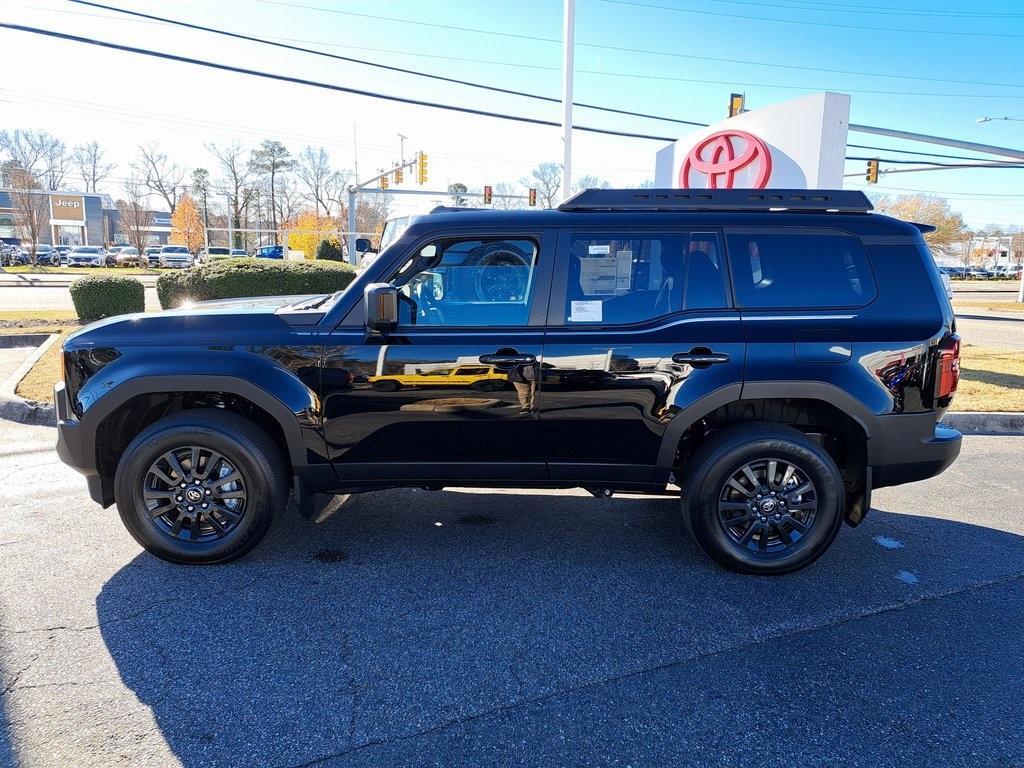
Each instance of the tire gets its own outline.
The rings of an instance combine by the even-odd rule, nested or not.
[[[754,422],[727,427],[703,444],[680,471],[682,515],[698,544],[711,558],[729,570],[750,574],[777,575],[797,571],[811,564],[831,545],[841,526],[845,510],[845,495],[841,475],[833,459],[824,449],[791,426]],[[757,482],[758,487],[744,471],[745,466]],[[774,471],[774,481],[769,483],[769,468]],[[809,482],[810,488],[795,494]]]
[[[397,382],[393,380],[388,380],[387,379],[374,382],[372,386],[374,390],[382,392],[394,392],[400,389],[401,385]]]
[[[289,493],[284,457],[266,432],[244,417],[218,409],[196,409],[173,414],[147,427],[132,440],[121,457],[115,475],[115,497],[120,516],[130,535],[151,553],[164,560],[186,564],[210,564],[227,562],[245,554],[258,544],[271,525],[275,513],[283,510]],[[178,493],[180,479],[190,483],[181,493],[196,494],[195,506],[199,520],[195,526],[184,508],[190,501]],[[172,454],[177,459],[180,476],[168,459]],[[163,514],[150,514],[153,507],[168,510]],[[195,474],[191,456],[200,456]],[[237,479],[227,482],[217,480],[237,475]],[[147,500],[146,494],[163,498]],[[210,476],[202,479],[203,470]]]

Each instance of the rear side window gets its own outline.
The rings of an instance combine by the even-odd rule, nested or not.
[[[719,238],[716,232],[670,233],[655,236],[626,233],[612,235],[580,232],[572,236],[568,263],[569,270],[564,321],[569,324],[628,324],[641,322],[685,310],[722,308],[728,306]]]
[[[877,291],[860,239],[849,235],[782,233],[730,233],[727,237],[737,302],[740,307],[755,308],[806,308],[863,306],[875,298]]]

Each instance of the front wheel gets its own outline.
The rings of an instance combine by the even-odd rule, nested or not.
[[[733,571],[767,575],[788,573],[808,566],[830,546],[841,526],[845,504],[842,477],[833,459],[825,450],[796,429],[783,425],[749,422],[724,429],[699,448],[681,473],[682,512],[700,547],[718,563]]]
[[[153,555],[172,562],[193,564],[225,562],[244,555],[258,543],[269,528],[275,513],[285,508],[288,490],[284,462],[279,449],[264,431],[242,416],[217,409],[199,409],[180,412],[152,424],[135,437],[123,453],[115,475],[115,496],[121,519],[132,536]]]

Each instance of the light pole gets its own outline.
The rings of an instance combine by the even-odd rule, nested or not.
[[[571,149],[572,131],[573,78],[574,60],[574,28],[575,0],[564,0],[563,35],[563,118],[562,127],[564,144],[563,149],[562,198],[567,199],[571,194],[572,173],[571,169],[572,155]]]

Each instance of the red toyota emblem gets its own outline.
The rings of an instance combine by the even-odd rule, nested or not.
[[[680,188],[690,188],[690,176],[693,171],[707,176],[709,189],[729,189],[734,188],[736,173],[749,167],[756,168],[756,175],[752,188],[760,189],[766,187],[771,174],[772,166],[771,155],[766,144],[762,140],[747,132],[731,130],[712,134],[693,147],[688,154],[681,168],[678,181]],[[737,154],[737,142],[741,150]]]

